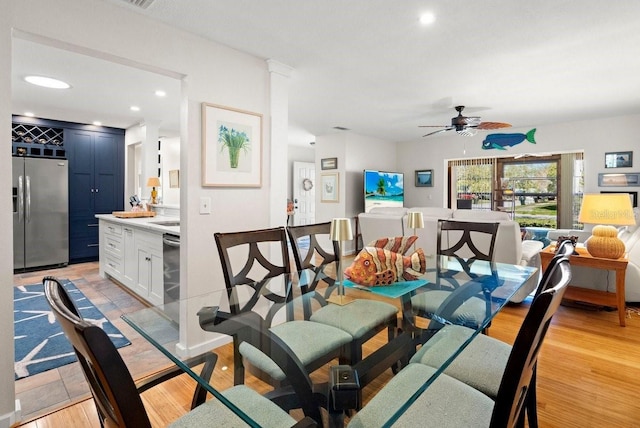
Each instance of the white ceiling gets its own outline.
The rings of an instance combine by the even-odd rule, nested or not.
[[[169,77],[98,58],[44,45],[16,37],[13,41],[12,86],[12,105],[14,114],[23,114],[28,111],[39,117],[51,119],[90,124],[98,120],[105,126],[125,128],[142,123],[153,123],[170,135],[177,135],[179,128],[180,106],[180,83],[178,79]],[[71,89],[65,90],[44,88],[32,85],[23,80],[25,76],[34,74],[63,80],[72,85]],[[155,95],[156,90],[166,91],[166,96],[160,98]],[[136,112],[129,110],[132,105],[139,107],[141,111]]]
[[[453,107],[459,104],[468,106],[464,113],[481,116],[484,121],[500,121],[523,127],[636,113],[640,113],[640,2],[628,0],[605,2],[601,0],[540,0],[527,2],[508,0],[393,1],[389,0],[215,0],[156,0],[146,9],[128,5],[126,0],[104,0],[111,3],[265,59],[274,59],[295,68],[290,90],[290,143],[307,144],[317,135],[332,133],[335,126],[346,127],[357,133],[395,141],[419,140],[427,131],[417,125],[448,125],[455,114]],[[128,91],[110,90],[120,109],[133,102]],[[436,14],[436,22],[428,27],[421,26],[417,19],[425,10]],[[25,91],[18,91],[14,82],[14,105],[26,108]],[[47,100],[43,108],[63,108],[66,99]],[[108,85],[125,80],[114,69],[106,81]],[[105,104],[108,113],[115,123],[121,110]],[[27,60],[18,49],[17,58],[18,67]],[[435,141],[447,133],[429,137],[425,141]],[[95,114],[101,113],[101,107],[95,102]],[[86,101],[74,108],[86,109]]]

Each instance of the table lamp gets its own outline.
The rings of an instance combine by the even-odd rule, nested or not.
[[[625,193],[618,194],[584,194],[578,222],[589,224],[596,224],[592,231],[592,235],[585,243],[587,250],[591,256],[600,258],[617,259],[623,256],[625,252],[625,245],[617,236],[618,232],[615,226],[635,225],[635,219],[629,195]]]
[[[408,212],[407,226],[413,229],[413,235],[416,235],[416,229],[420,228],[424,228],[424,221],[422,212],[418,211],[419,212]],[[416,245],[417,239],[414,243],[414,253],[416,250]]]
[[[332,303],[340,305],[344,305],[353,302],[352,298],[345,296],[344,291],[343,277],[344,277],[342,262],[343,250],[343,241],[353,240],[353,236],[350,219],[346,218],[334,218],[331,223],[330,234],[330,239],[338,243],[337,266],[337,272],[338,296],[332,296],[327,300]]]
[[[147,183],[147,187],[152,187],[151,196],[151,204],[156,204],[158,203],[157,198],[158,193],[157,192],[156,187],[160,187],[160,181],[158,177],[149,177]]]

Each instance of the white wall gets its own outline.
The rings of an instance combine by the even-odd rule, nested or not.
[[[316,137],[316,156],[316,182],[318,186],[316,193],[316,222],[325,222],[337,217],[353,218],[364,210],[363,169],[375,169],[387,171],[397,171],[396,152],[395,144],[384,140],[360,135],[350,132],[341,132],[333,134]],[[321,202],[321,189],[320,189],[322,174],[333,173],[339,173],[339,203]],[[321,159],[337,157],[339,167],[335,170],[321,170]],[[351,253],[355,246],[355,241],[351,241],[345,244],[345,253]],[[355,229],[355,221],[351,224]]]
[[[585,121],[538,126],[535,136],[536,144],[532,144],[526,141],[504,151],[498,150],[485,150],[481,149],[483,138],[489,132],[481,131],[474,137],[464,137],[453,133],[425,138],[416,142],[397,143],[397,152],[398,168],[405,173],[405,206],[445,206],[447,202],[446,196],[447,164],[448,159],[510,156],[526,153],[560,153],[584,151],[585,167],[585,193],[596,193],[605,188],[598,188],[598,173],[611,172],[634,172],[640,170],[640,164],[635,163],[633,168],[604,169],[604,153],[614,151],[638,151],[637,124],[640,120],[640,115],[626,116]],[[412,178],[415,170],[434,169],[434,187],[416,187]],[[508,129],[502,132],[517,133],[526,133],[533,127]],[[634,191],[639,188],[608,188],[606,190]]]
[[[14,381],[13,367],[14,363],[13,320],[13,258],[13,233],[4,233],[3,243],[0,247],[0,350],[0,392],[0,428],[5,428],[14,422],[14,403],[15,397],[13,385]],[[16,12],[18,2],[9,2],[3,1],[1,6],[2,12],[0,16],[0,58],[4,58],[0,63],[0,135],[8,136],[11,131],[11,84],[10,80],[11,72],[11,61],[6,59],[11,58],[11,34],[10,30],[12,19]],[[9,191],[12,181],[12,168],[10,152],[8,148],[0,153],[0,188],[7,190],[0,193],[0,222],[5,225],[13,224],[11,195]]]
[[[180,139],[176,137],[177,138],[165,138],[161,140],[161,149],[162,173],[160,194],[162,197],[162,205],[175,206],[179,206],[180,202],[180,188],[171,188],[170,185],[169,171],[180,169]]]
[[[281,176],[268,180],[270,167],[270,145],[269,75],[265,61],[147,19],[122,7],[98,0],[25,0],[18,2],[3,2],[0,26],[0,100],[0,134],[9,135],[11,111],[10,99],[11,41],[12,28],[49,39],[54,45],[80,47],[106,58],[118,58],[125,64],[144,64],[151,69],[166,70],[185,76],[182,82],[181,137],[181,221],[182,240],[181,263],[185,296],[225,287],[213,237],[214,232],[268,227],[270,206],[270,186],[286,187],[286,171],[282,171]],[[267,183],[260,188],[201,188],[201,102],[220,104],[263,114],[262,182]],[[12,299],[11,295],[12,271],[12,242],[4,242],[0,259],[0,274],[4,286],[0,288],[0,345],[4,351],[0,357],[0,382],[5,386],[0,396],[0,417],[13,411],[14,393],[8,385],[13,385]],[[0,179],[5,189],[10,188],[10,151],[5,151],[0,157]],[[9,192],[0,201],[0,215],[8,225],[11,221]],[[211,215],[199,215],[199,199],[208,196],[213,202]],[[251,201],[252,210],[247,210],[247,201]]]

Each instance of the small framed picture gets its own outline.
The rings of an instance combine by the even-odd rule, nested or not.
[[[598,185],[601,187],[635,187],[640,186],[640,173],[598,173]]]
[[[324,170],[330,170],[337,169],[337,157],[332,157],[334,158],[327,158],[321,159],[321,169]]]
[[[336,171],[336,173],[329,173],[321,174],[321,202],[339,202],[339,175]]]
[[[433,169],[427,170],[415,170],[415,187],[433,187]]]
[[[627,151],[625,152],[611,152],[605,153],[605,168],[612,168],[633,167],[633,151]]]
[[[169,176],[170,188],[178,188],[180,187],[179,182],[179,170],[175,169],[177,170],[170,170],[169,172]]]

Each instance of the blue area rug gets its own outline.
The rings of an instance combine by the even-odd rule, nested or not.
[[[14,287],[14,308],[15,380],[56,368],[63,365],[69,364],[77,360],[73,349],[56,320],[46,300],[42,284],[31,285]],[[84,295],[70,280],[60,280],[74,301],[84,319],[103,328],[117,347],[121,347],[131,344],[128,340]]]

